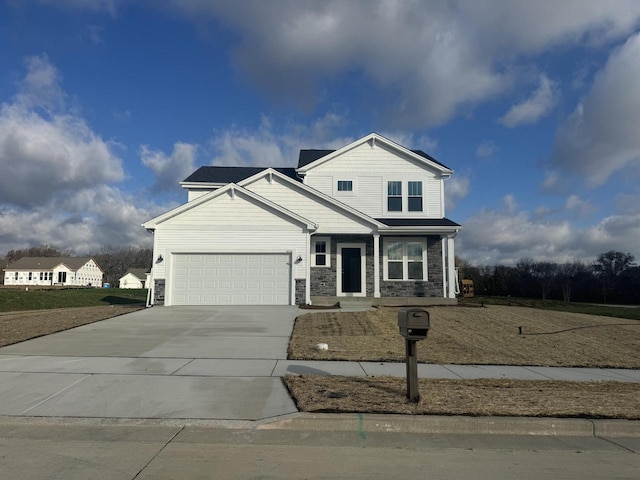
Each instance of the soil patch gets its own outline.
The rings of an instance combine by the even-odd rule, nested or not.
[[[111,306],[104,306],[69,308],[0,313],[0,347],[24,341],[30,339],[50,334],[113,317],[128,313],[144,308],[139,306],[115,305]]]
[[[427,340],[418,342],[418,358],[421,363],[562,366],[612,368],[640,368],[640,321],[634,320],[527,308],[492,305],[484,308],[443,307],[429,308],[431,327]],[[404,339],[398,334],[397,319],[397,308],[386,307],[364,312],[321,312],[302,315],[296,321],[289,347],[289,358],[307,360],[334,360],[403,362],[405,353]],[[328,351],[317,351],[315,345],[319,343],[328,343]]]
[[[640,384],[615,382],[575,382],[507,380],[468,380],[419,379],[420,403],[410,403],[406,398],[406,382],[405,378],[383,377],[333,377],[309,375],[284,377],[284,382],[300,410],[310,412],[363,413],[499,416],[566,417],[640,419]]]

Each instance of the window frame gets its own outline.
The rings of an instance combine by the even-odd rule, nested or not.
[[[388,178],[384,178],[383,189],[383,213],[386,215],[413,215],[413,216],[426,214],[426,191],[427,183],[425,179],[415,180],[408,179],[407,177],[402,177]],[[392,201],[398,202],[398,198],[400,203],[400,209],[392,210],[389,208]],[[400,186],[398,192],[390,193],[392,189],[391,184],[396,184]],[[412,192],[411,185],[415,189],[419,189],[419,194]],[[419,202],[419,209],[414,205]]]
[[[398,212],[402,213],[404,211],[403,188],[403,180],[387,180],[386,208],[387,212]],[[390,209],[390,201],[393,200],[400,199],[400,209]],[[399,193],[393,193],[395,194],[390,193],[392,184],[399,185]]]
[[[353,192],[353,180],[349,179],[348,180],[342,179],[344,180],[337,180],[337,185],[336,187],[338,192],[344,193],[349,192]],[[347,186],[350,188],[341,188],[341,186]]]
[[[409,180],[411,181],[407,181],[407,212],[423,212],[424,210],[423,181],[413,181]],[[420,199],[420,209],[412,209],[411,200]],[[412,194],[411,189],[412,184],[419,186],[419,194]]]
[[[428,282],[427,243],[427,239],[423,237],[385,237],[383,240],[383,280],[391,282]],[[402,278],[389,278],[389,250],[390,246],[397,243],[402,243]],[[412,243],[419,243],[422,248],[422,279],[415,279],[409,278],[409,265],[412,263],[418,263],[419,261],[409,258],[408,245]],[[391,260],[392,263],[398,263],[398,260]]]
[[[317,237],[313,236],[311,240],[311,266],[321,268],[329,268],[331,265],[331,241],[330,237],[322,236]],[[316,249],[317,244],[323,242],[325,243],[325,253],[317,252]],[[324,265],[318,265],[316,259],[318,255],[324,255],[326,261]]]

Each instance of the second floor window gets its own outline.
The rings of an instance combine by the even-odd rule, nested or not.
[[[422,191],[422,182],[418,181],[408,181],[408,211],[413,212],[420,212],[423,210]]]
[[[337,190],[340,192],[349,192],[353,191],[353,181],[351,180],[338,180],[337,185]]]
[[[387,209],[390,212],[402,212],[402,181],[388,181],[388,187],[387,202],[388,200]]]

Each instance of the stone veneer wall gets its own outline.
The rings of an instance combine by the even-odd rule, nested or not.
[[[331,236],[330,255],[330,267],[311,267],[311,296],[337,296],[337,243],[364,243],[366,253],[366,296],[372,297],[374,293],[374,279],[373,274],[374,270],[373,259],[373,237],[365,235],[339,235],[335,236]]]
[[[165,301],[165,279],[154,279],[154,305],[164,305]]]
[[[306,279],[295,279],[295,304],[297,305],[306,304]]]

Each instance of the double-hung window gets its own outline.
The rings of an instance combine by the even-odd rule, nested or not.
[[[426,280],[427,276],[426,267],[426,243],[424,239],[398,239],[390,238],[385,240],[384,259],[384,276],[385,280]]]
[[[318,267],[330,267],[330,241],[328,237],[319,237],[317,238],[313,238],[312,243],[312,261],[311,265]]]
[[[403,210],[402,205],[402,181],[388,181],[387,198],[387,210],[390,212],[400,212]]]
[[[423,181],[387,181],[387,212],[423,212]]]
[[[423,210],[422,181],[408,181],[408,211],[413,212],[420,212]]]

